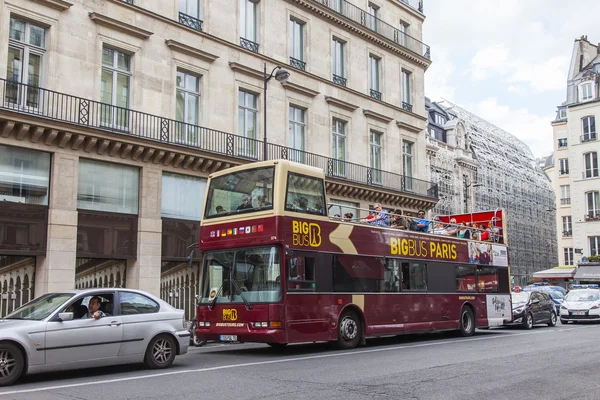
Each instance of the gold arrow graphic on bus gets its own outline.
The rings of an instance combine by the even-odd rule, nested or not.
[[[341,251],[346,254],[356,254],[358,253],[353,243],[350,238],[349,238],[352,232],[354,227],[352,225],[344,224],[339,224],[338,228],[337,228],[330,233],[329,238],[330,242],[340,248]]]

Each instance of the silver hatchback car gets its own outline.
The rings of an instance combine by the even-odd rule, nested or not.
[[[98,288],[99,289],[71,290],[46,294],[27,303],[0,321],[0,386],[12,384],[24,374],[142,362],[151,368],[166,368],[172,364],[176,355],[184,354],[188,351],[190,333],[187,329],[183,310],[177,309],[153,295],[139,290]]]

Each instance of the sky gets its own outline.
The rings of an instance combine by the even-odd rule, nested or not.
[[[431,47],[432,64],[425,74],[425,94],[433,101],[449,100],[514,135],[527,144],[536,158],[550,155],[553,149],[551,121],[555,118],[556,107],[565,101],[568,69],[575,39],[587,34],[590,43],[600,44],[600,0],[559,1],[555,0],[505,0],[501,1],[483,0],[424,0],[425,21],[423,25],[423,42]]]

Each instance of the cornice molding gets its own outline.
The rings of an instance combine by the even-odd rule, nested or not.
[[[49,7],[60,11],[64,11],[68,9],[72,6],[73,6],[73,2],[65,0],[32,0],[34,1],[41,4],[45,5]]]
[[[288,81],[289,82],[283,82],[282,85],[285,88],[291,91],[302,94],[309,97],[316,97],[320,92],[317,91]]]
[[[414,133],[419,133],[424,130],[423,129],[423,128],[418,127],[402,121],[397,121],[396,123],[398,127],[402,128]]]
[[[264,72],[259,70],[254,69],[242,64],[234,62],[229,62],[229,65],[232,70],[257,79],[263,80],[264,78]]]
[[[333,97],[331,96],[325,96],[325,99],[327,103],[331,104],[350,111],[354,111],[360,107],[358,106],[350,103]]]
[[[166,45],[174,51],[188,55],[207,62],[211,63],[217,60],[219,56],[200,50],[180,42],[176,41],[172,39],[165,40]]]
[[[106,16],[95,12],[90,12],[88,15],[96,24],[108,27],[116,30],[130,35],[136,37],[143,39],[148,39],[154,33],[135,26],[129,24]]]
[[[363,113],[364,115],[369,118],[369,117],[386,123],[392,122],[395,119],[384,115],[364,108]]]

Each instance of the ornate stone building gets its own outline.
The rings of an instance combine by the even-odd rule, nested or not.
[[[190,270],[184,263],[196,240],[206,180],[211,172],[261,159],[287,158],[325,169],[329,201],[344,202],[347,207],[367,207],[374,202],[406,210],[433,207],[437,201],[437,187],[426,180],[425,159],[423,74],[431,63],[429,47],[422,42],[423,5],[398,0],[127,0],[0,0],[0,202],[0,257],[1,311],[2,315],[33,296],[65,288],[118,285],[148,290],[190,310],[197,284],[200,258]],[[278,72],[277,79],[264,80]]]

